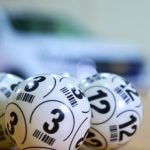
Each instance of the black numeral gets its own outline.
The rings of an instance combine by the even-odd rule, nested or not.
[[[139,96],[138,92],[137,91],[133,91],[129,89],[124,90],[127,92],[129,96],[132,100],[133,102],[134,100],[133,94],[135,96]]]
[[[59,128],[59,122],[63,121],[65,116],[63,112],[62,111],[58,109],[54,109],[51,113],[51,114],[55,114],[54,115],[58,113],[59,115],[57,119],[53,118],[52,120],[53,124],[54,124],[52,129],[49,129],[49,125],[46,121],[43,126],[44,131],[48,133],[49,134],[53,134],[57,132]]]
[[[71,88],[72,93],[73,93],[76,98],[81,99],[86,96],[84,94],[84,93],[79,90],[75,89],[76,88]]]
[[[87,140],[89,140],[84,143],[89,144],[95,147],[101,147],[103,144],[97,139],[96,138],[95,134],[93,132],[89,132],[88,137],[87,135]]]
[[[90,130],[87,130],[84,136],[85,137],[80,138],[77,142],[75,146],[76,149],[78,149],[82,143],[82,141],[83,143],[85,139],[89,131]]]
[[[37,89],[39,85],[39,83],[44,81],[46,78],[43,76],[37,76],[39,77],[35,77],[33,82],[33,86],[31,87],[28,85],[26,85],[24,90],[27,92],[31,92]]]
[[[99,102],[100,104],[105,106],[105,108],[103,108],[103,109],[96,106],[92,104],[90,104],[92,109],[93,109],[99,113],[104,114],[108,113],[110,110],[110,105],[108,101],[106,100],[100,100]],[[96,91],[98,92],[98,94],[90,97],[88,97],[88,99],[90,102],[95,100],[100,99],[107,97],[107,94],[101,90]]]
[[[121,130],[120,133],[119,141],[122,141],[123,139],[123,135],[125,135],[129,137],[133,135],[136,131],[137,129],[137,125],[130,126],[133,124],[137,121],[137,118],[132,115],[130,117],[131,120],[123,124],[119,125],[119,129],[121,129],[131,126],[131,127],[133,130],[133,132],[130,132],[125,130]]]
[[[11,118],[12,118],[14,119],[10,121],[9,124],[7,122],[7,129],[10,134],[13,135],[15,131],[14,126],[17,125],[18,121],[18,117],[16,113],[15,112],[11,112],[10,114]]]
[[[124,86],[123,84],[119,86],[124,89],[125,89],[126,92],[132,100],[133,102],[134,100],[134,96],[139,96],[138,92],[137,92],[133,86],[134,85],[131,85],[128,81],[124,80],[125,84]],[[134,91],[130,89],[126,89],[124,88],[128,85],[130,84],[131,88],[135,90]]]
[[[13,92],[14,90],[21,82],[16,83],[18,84],[12,84],[10,87]]]

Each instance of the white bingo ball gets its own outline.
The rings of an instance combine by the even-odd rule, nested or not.
[[[20,84],[16,90],[12,97],[12,101],[7,105],[6,112],[6,118],[5,122],[8,132],[16,143],[19,149],[24,150],[33,150],[37,149],[42,150],[48,149],[53,150],[74,150],[78,149],[85,139],[88,133],[90,127],[91,113],[90,105],[87,98],[85,96],[77,86],[74,81],[70,78],[58,75],[46,75],[44,74],[29,78]]]
[[[83,91],[88,98],[91,106],[92,111],[92,115],[91,128],[86,140],[85,145],[96,150],[109,150],[118,148],[124,145],[130,141],[137,131],[142,121],[143,113],[143,105],[141,101],[140,97],[138,93],[131,83],[127,82],[126,80],[119,76],[114,74],[104,73],[100,73],[81,81],[79,86]]]
[[[0,149],[2,149],[9,148],[14,146],[9,138],[5,129],[5,110],[6,106],[11,99],[11,97],[12,93],[17,85],[23,81],[22,79],[16,76],[11,74],[1,73],[0,74]]]

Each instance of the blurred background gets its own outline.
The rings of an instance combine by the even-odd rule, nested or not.
[[[30,0],[0,0],[0,71],[12,73],[20,76],[24,78],[37,74],[44,73],[67,73],[83,77],[97,72],[107,72],[116,73],[125,77],[135,84],[142,94],[142,98],[145,105],[143,126],[135,139],[126,147],[121,150],[149,150],[150,146],[149,142],[150,136],[149,123],[150,125],[149,109],[150,103],[149,99],[150,75],[150,8],[150,1],[146,0],[141,1],[133,0],[123,0],[125,1],[115,0],[111,1],[107,0]]]
[[[87,73],[92,74],[94,69],[87,69],[93,67],[99,72],[113,72],[125,76],[134,82],[139,88],[147,88],[150,84],[149,76],[150,70],[149,63],[150,65],[150,32],[149,28],[150,24],[150,12],[149,8],[150,2],[145,0],[145,1],[128,0],[124,1],[114,0],[112,1],[104,0],[60,0],[29,0],[0,0],[0,71],[10,72],[16,74],[25,78],[34,74],[47,73],[61,73],[65,72],[80,76],[86,70]],[[86,69],[82,69],[82,63],[79,62],[84,62],[84,66],[86,63]]]

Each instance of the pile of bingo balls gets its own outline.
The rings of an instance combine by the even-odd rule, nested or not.
[[[15,147],[20,150],[74,150],[78,149],[87,150],[109,150],[116,149],[124,145],[130,141],[137,131],[142,121],[143,107],[140,97],[133,85],[118,75],[107,73],[100,73],[87,78],[80,81],[72,76],[68,77],[64,75],[59,75],[43,74],[28,78],[29,79],[24,80],[12,74],[1,73],[0,76],[0,149],[9,149]]]

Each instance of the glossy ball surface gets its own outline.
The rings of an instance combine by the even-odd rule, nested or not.
[[[34,149],[46,150],[44,149],[63,150],[73,150],[78,149],[83,142],[88,132],[90,127],[91,113],[90,105],[88,100],[75,83],[73,79],[58,75],[48,75],[45,74],[41,75],[35,76],[26,80],[19,85],[12,97],[13,100],[7,105],[6,112],[6,119],[5,123],[9,134],[16,143],[19,149],[25,150],[30,149],[30,150]]]
[[[13,147],[14,145],[9,138],[5,129],[5,109],[8,103],[11,99],[11,96],[16,86],[23,81],[21,78],[11,74],[1,73],[0,74],[0,149],[3,149]]]
[[[106,73],[100,73],[88,78],[80,82],[80,87],[88,98],[91,106],[92,111],[92,115],[91,128],[86,140],[85,145],[96,150],[109,150],[118,148],[124,145],[130,141],[137,131],[142,121],[143,115],[143,106],[142,102],[138,93],[131,83],[130,83],[118,75]]]

